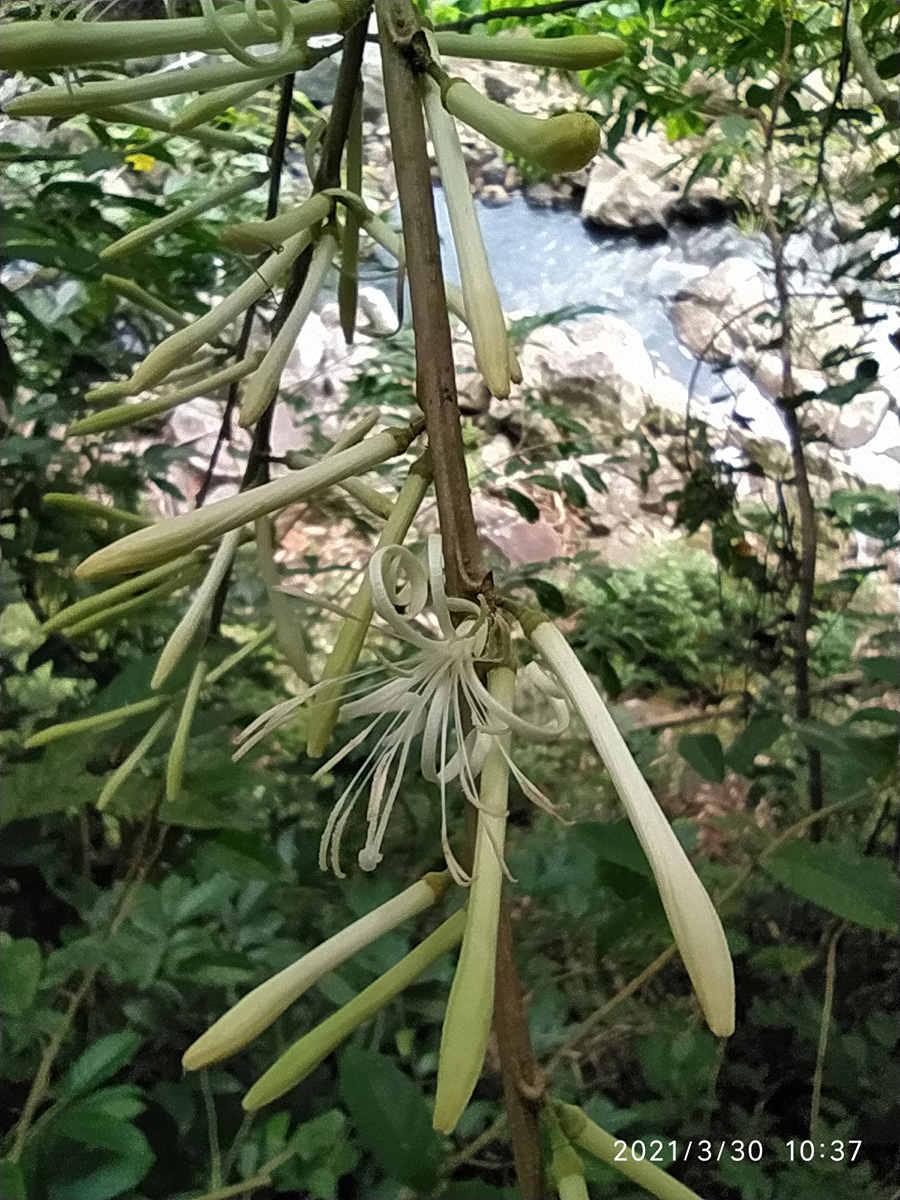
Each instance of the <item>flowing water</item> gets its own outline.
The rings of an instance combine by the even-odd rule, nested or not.
[[[784,440],[784,431],[774,406],[738,368],[717,372],[697,359],[678,341],[667,310],[678,291],[728,257],[739,255],[764,264],[767,256],[760,240],[743,234],[730,224],[674,230],[666,240],[649,242],[628,236],[601,234],[589,229],[576,210],[557,210],[532,206],[519,194],[502,206],[479,205],[479,219],[503,307],[509,312],[548,313],[574,305],[600,305],[638,330],[656,367],[691,389],[692,403],[712,423],[722,425],[733,413],[750,421],[754,435]],[[896,415],[889,414],[872,443],[849,453],[851,467],[870,482],[893,488],[900,484],[900,464],[882,451],[900,446],[900,429]],[[434,197],[449,279],[459,280],[443,192],[436,188]],[[804,254],[819,253],[823,273],[833,267],[829,253],[803,246]],[[731,402],[718,408],[710,402],[726,393]]]

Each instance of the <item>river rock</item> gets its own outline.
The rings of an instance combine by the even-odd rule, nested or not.
[[[620,142],[616,149],[618,162],[608,155],[597,159],[593,165],[582,205],[582,219],[602,229],[646,236],[665,236],[670,224],[679,219],[698,223],[726,217],[728,209],[721,197],[721,186],[715,179],[698,179],[687,193],[683,191],[691,170],[690,164],[681,162],[685,152],[684,143],[668,143],[663,132],[652,130]]]
[[[653,363],[638,332],[624,320],[608,314],[597,314],[551,326],[543,326],[534,331],[523,346],[520,357],[524,378],[530,387],[543,393],[551,400],[566,405],[591,426],[612,428],[620,432],[631,432],[638,426],[653,398],[655,375]],[[496,407],[492,404],[492,415],[496,415]]]
[[[701,278],[689,283],[677,294],[669,312],[680,340],[699,358],[721,365],[738,365],[771,399],[783,394],[783,360],[776,343],[780,333],[773,282],[769,274],[748,257],[729,256]],[[796,392],[820,393],[826,386],[846,382],[854,376],[855,357],[823,370],[822,362],[847,350],[859,355],[872,352],[871,327],[856,325],[841,294],[831,289],[823,294],[820,283],[814,297],[798,296],[792,302],[794,340],[793,383]],[[889,408],[891,393],[900,381],[900,370],[888,338],[879,336],[876,343],[882,370],[878,388],[862,394],[842,406],[810,399],[803,408],[804,424],[839,449],[850,450],[866,445],[876,434]]]

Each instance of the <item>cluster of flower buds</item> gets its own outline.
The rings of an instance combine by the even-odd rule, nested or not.
[[[432,482],[430,451],[419,454],[394,495],[372,489],[360,476],[407,451],[423,431],[422,420],[373,432],[381,414],[365,412],[318,460],[293,460],[286,474],[156,524],[71,496],[56,501],[90,507],[129,532],[84,560],[76,574],[87,582],[121,575],[125,580],[58,613],[46,627],[81,633],[191,586],[194,594],[161,654],[145,701],[42,731],[32,745],[152,713],[155,722],[105,785],[98,805],[105,808],[170,725],[175,724],[166,772],[166,797],[178,801],[192,723],[203,692],[274,634],[301,681],[298,694],[264,715],[242,735],[240,754],[306,706],[308,753],[320,757],[342,723],[365,718],[365,726],[319,768],[326,774],[368,741],[372,747],[325,824],[319,860],[341,874],[340,845],[358,799],[366,792],[366,837],[357,861],[367,871],[380,863],[389,819],[411,765],[440,793],[442,845],[448,871],[426,876],[244,997],[185,1053],[184,1066],[194,1070],[234,1054],[262,1032],[313,983],[386,932],[425,911],[455,883],[466,890],[467,902],[394,967],[284,1053],[244,1097],[248,1110],[268,1104],[300,1081],[351,1032],[460,941],[461,949],[442,1034],[434,1122],[445,1134],[454,1130],[482,1071],[493,1011],[494,975],[510,780],[541,808],[556,815],[553,804],[514,762],[513,742],[555,739],[577,713],[609,774],[653,869],[675,940],[712,1031],[726,1037],[734,1026],[733,974],[725,936],[709,897],[632,758],[600,695],[560,632],[545,618],[493,595],[474,601],[448,597],[439,538],[430,539],[424,566],[402,545]],[[225,225],[222,246],[255,260],[242,283],[200,317],[187,320],[123,276],[106,276],[110,288],[163,317],[173,329],[124,380],[100,383],[86,397],[99,411],[71,426],[73,436],[118,429],[230,384],[240,387],[240,423],[253,428],[277,397],[282,371],[337,258],[342,323],[348,340],[354,335],[359,237],[363,231],[404,265],[403,237],[370,212],[362,197],[361,96],[357,82],[345,142],[346,187],[324,187],[263,221]],[[66,83],[25,92],[6,106],[10,115],[130,121],[212,146],[224,134],[207,123],[277,79],[308,68],[326,51],[310,48],[309,38],[345,33],[370,13],[358,0],[249,0],[241,7],[202,0],[200,17],[132,22],[35,21],[5,30],[0,66],[29,73],[67,71]],[[601,66],[622,52],[621,42],[605,35],[542,40],[423,32],[422,101],[447,202],[462,285],[446,288],[447,307],[470,328],[478,367],[491,393],[502,398],[521,377],[481,237],[456,125],[460,120],[515,155],[550,171],[576,171],[598,151],[601,127],[584,111],[539,118],[496,103],[445,71],[441,57],[487,58],[573,70]],[[349,606],[317,682],[279,587],[271,521],[284,508],[333,487],[343,487],[384,523],[362,584]],[[245,541],[252,544],[272,604],[273,625],[217,668],[208,669],[202,650],[210,609]],[[250,174],[124,236],[104,251],[103,259],[125,264],[188,221],[259,187],[261,176]],[[300,288],[267,349],[230,354],[233,324],[281,283],[304,256]],[[200,51],[221,61],[86,83],[68,75],[90,65]],[[575,1188],[579,1173],[570,1140],[591,1139],[570,1115],[554,1113],[550,1130],[559,1177]],[[374,618],[408,651],[394,666],[358,665]],[[478,815],[471,855],[463,862],[453,853],[452,788]],[[194,95],[173,118],[151,108],[156,98]],[[540,722],[521,715],[522,697],[543,712]]]

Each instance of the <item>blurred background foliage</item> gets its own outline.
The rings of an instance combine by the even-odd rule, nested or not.
[[[194,728],[181,798],[163,802],[164,737],[105,811],[95,809],[100,789],[148,729],[154,714],[26,750],[34,731],[144,699],[155,659],[184,604],[183,593],[81,635],[42,634],[41,622],[90,591],[72,578],[73,565],[119,532],[117,523],[45,504],[47,491],[100,496],[120,509],[140,512],[148,485],[172,493],[169,471],[185,448],[158,443],[136,452],[116,437],[73,441],[64,435],[92,382],[126,374],[166,330],[164,322],[113,297],[101,281],[100,249],[125,231],[265,160],[273,99],[224,122],[249,137],[246,154],[218,155],[133,127],[78,121],[85,148],[60,157],[3,143],[5,202],[0,293],[5,313],[2,667],[4,671],[3,967],[4,1127],[14,1131],[36,1094],[40,1103],[5,1145],[3,1197],[60,1200],[241,1194],[269,1195],[498,1197],[515,1194],[493,1057],[451,1145],[432,1132],[429,1107],[452,962],[442,959],[300,1087],[251,1123],[241,1120],[240,1096],[283,1047],[399,960],[429,923],[395,931],[322,981],[238,1058],[195,1076],[181,1075],[182,1051],[221,1012],[252,987],[437,864],[438,810],[430,785],[410,780],[378,875],[337,880],[318,871],[315,857],[323,818],[361,760],[359,752],[318,783],[303,755],[303,719],[282,731],[255,763],[230,762],[232,733],[285,695],[292,677],[268,643],[208,690]],[[679,966],[663,959],[668,931],[646,862],[578,728],[550,748],[522,747],[523,769],[568,804],[573,824],[560,827],[514,796],[510,851],[518,945],[534,1045],[554,1090],[627,1142],[659,1140],[665,1165],[690,1139],[760,1148],[678,1161],[673,1173],[710,1200],[871,1200],[898,1195],[896,1014],[897,628],[884,598],[886,570],[897,545],[896,500],[880,490],[836,490],[817,512],[822,547],[811,631],[813,717],[796,717],[791,640],[798,579],[789,528],[736,499],[736,467],[714,456],[700,419],[686,430],[693,451],[676,502],[683,542],[622,569],[592,558],[506,571],[502,580],[561,620],[579,654],[617,705],[632,748],[721,904],[737,967],[738,1032],[724,1048],[702,1027]],[[619,0],[486,22],[488,32],[526,26],[541,37],[609,29],[628,43],[622,61],[580,80],[605,120],[605,152],[641,124],[662,123],[671,140],[704,130],[703,94],[683,90],[696,71],[743,91],[746,108],[765,111],[787,56],[788,74],[775,117],[793,169],[773,215],[783,235],[801,227],[827,183],[816,166],[839,138],[875,145],[892,116],[878,104],[806,108],[802,82],[817,70],[835,92],[848,68],[836,12],[855,12],[878,77],[896,91],[897,5],[890,0],[848,5],[798,0],[786,49],[786,3]],[[193,221],[140,259],[139,283],[155,296],[188,315],[242,276],[246,265],[220,250],[214,215]],[[597,448],[579,421],[531,396],[559,433],[554,445],[521,449],[508,498],[532,521],[541,487],[578,512],[590,506],[581,480],[606,485],[585,459]],[[240,555],[213,651],[221,660],[252,640],[269,621],[263,587]],[[351,386],[348,404],[410,406],[411,346],[404,330]],[[897,161],[880,161],[842,202],[858,206],[862,232],[896,231]],[[177,188],[153,197],[107,194],[103,182],[138,147],[176,168]],[[695,165],[698,176],[722,172],[760,151],[760,121],[736,110]],[[809,824],[806,772],[811,751],[822,757],[827,822]],[[592,1196],[639,1195],[610,1168],[588,1163]],[[327,647],[335,619],[314,605],[303,606],[313,653]],[[887,286],[891,268],[863,248],[848,273]],[[500,5],[432,5],[436,23],[464,22]],[[322,503],[336,530],[368,526],[337,500]],[[311,590],[333,595],[332,578],[311,555],[303,567]],[[871,538],[870,566],[846,561],[847,537]],[[309,107],[297,101],[295,135],[302,141]],[[468,428],[476,482],[481,430]],[[296,399],[297,412],[319,438],[318,418]],[[28,19],[33,5],[7,4],[7,18]],[[243,198],[229,213],[257,214],[259,201]],[[654,446],[639,444],[652,478]]]

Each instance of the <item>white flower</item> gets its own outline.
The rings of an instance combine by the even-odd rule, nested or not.
[[[419,769],[423,778],[439,785],[441,801],[441,842],[448,867],[457,883],[467,884],[470,879],[453,854],[448,837],[447,784],[458,779],[466,799],[479,808],[477,780],[490,748],[512,731],[532,741],[556,738],[566,727],[569,715],[564,701],[548,693],[546,681],[534,670],[522,672],[542,689],[552,710],[552,719],[539,725],[522,719],[492,696],[479,676],[479,667],[500,664],[510,653],[510,628],[504,615],[471,601],[446,597],[440,538],[432,536],[427,545],[428,574],[409,550],[394,544],[375,551],[368,569],[374,609],[395,635],[414,650],[409,659],[353,672],[344,682],[357,685],[356,696],[341,706],[341,720],[371,717],[371,721],[317,771],[316,778],[325,774],[371,737],[376,739],[367,757],[337,801],[327,821],[320,845],[319,865],[343,878],[339,861],[341,837],[357,800],[368,784],[367,837],[358,859],[361,869],[373,870],[382,859],[381,844],[409,762],[414,739],[420,734]],[[311,702],[334,681],[327,680],[264,714],[241,734],[240,755],[288,719],[298,706]],[[516,767],[503,747],[511,771],[529,799],[553,814],[552,803]],[[431,628],[424,620],[430,594]],[[390,676],[373,684],[372,674]]]

